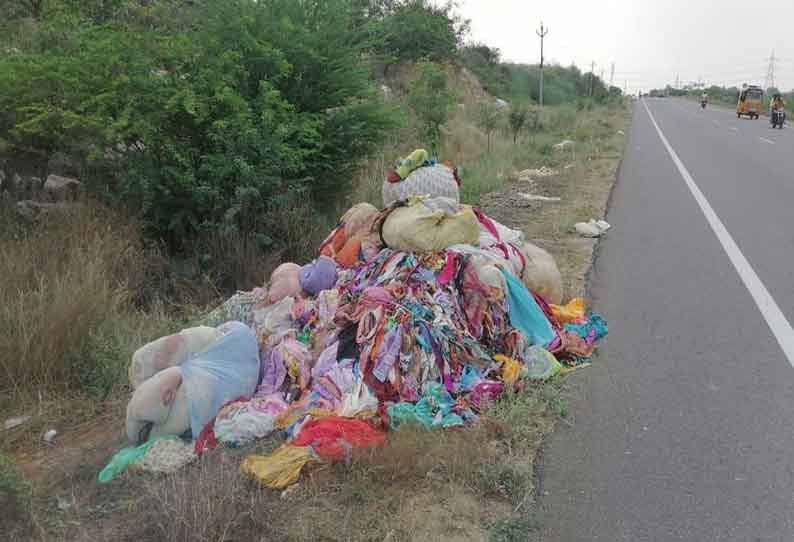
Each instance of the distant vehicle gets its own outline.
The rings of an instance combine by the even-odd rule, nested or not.
[[[773,128],[778,128],[782,129],[784,124],[785,118],[785,111],[778,109],[772,111],[771,119],[771,123]]]
[[[778,128],[782,129],[784,124],[786,115],[784,109],[780,108],[772,109],[771,116],[771,124],[773,128]]]
[[[740,118],[745,115],[752,119],[758,119],[759,115],[763,108],[763,90],[760,86],[750,85],[742,90],[739,95],[739,99],[737,105],[737,117]]]

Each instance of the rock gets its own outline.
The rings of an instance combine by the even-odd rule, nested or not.
[[[40,177],[31,177],[29,180],[29,188],[34,191],[39,191],[43,189],[44,183]]]
[[[9,188],[6,184],[7,176],[4,170],[0,169],[0,191],[5,190]]]
[[[498,110],[501,110],[505,109],[509,107],[509,103],[503,99],[497,98],[495,101],[495,105]]]
[[[47,431],[46,431],[42,437],[43,442],[47,443],[48,444],[54,444],[56,438],[58,433],[55,429],[51,429]]]
[[[28,415],[21,415],[23,416],[18,416],[7,419],[4,423],[4,430],[10,430],[14,428],[22,425],[26,423],[32,419],[32,416]]]
[[[18,173],[14,173],[11,179],[10,185],[13,190],[22,190],[24,187],[24,182],[22,178]]]
[[[44,185],[44,189],[55,197],[56,200],[61,200],[72,199],[76,196],[81,184],[77,179],[52,174],[47,177],[47,179]]]

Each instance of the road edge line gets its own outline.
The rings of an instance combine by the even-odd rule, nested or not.
[[[643,105],[651,121],[674,163],[738,274],[740,278],[749,292],[790,364],[794,367],[794,330],[765,286],[695,182],[690,174],[667,139],[656,121],[645,100],[643,100]]]

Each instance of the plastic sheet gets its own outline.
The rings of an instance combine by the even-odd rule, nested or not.
[[[224,403],[239,396],[250,396],[255,392],[260,368],[258,347],[255,335],[250,328],[239,322],[230,322],[218,328],[223,335],[205,351],[193,357],[182,365],[183,382],[189,402],[192,435],[198,435],[209,420],[214,418]]]

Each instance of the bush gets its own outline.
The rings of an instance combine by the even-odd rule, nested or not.
[[[78,158],[88,189],[141,211],[148,234],[175,248],[204,231],[247,231],[281,240],[280,219],[266,212],[296,197],[325,206],[350,190],[352,174],[396,123],[392,111],[376,99],[360,54],[367,44],[353,24],[357,13],[347,0],[307,3],[288,0],[233,0],[225,2],[159,2],[144,8],[138,3],[124,3],[124,10],[58,11],[39,26],[34,51],[0,58],[0,130],[12,144],[48,155],[61,151]]]

